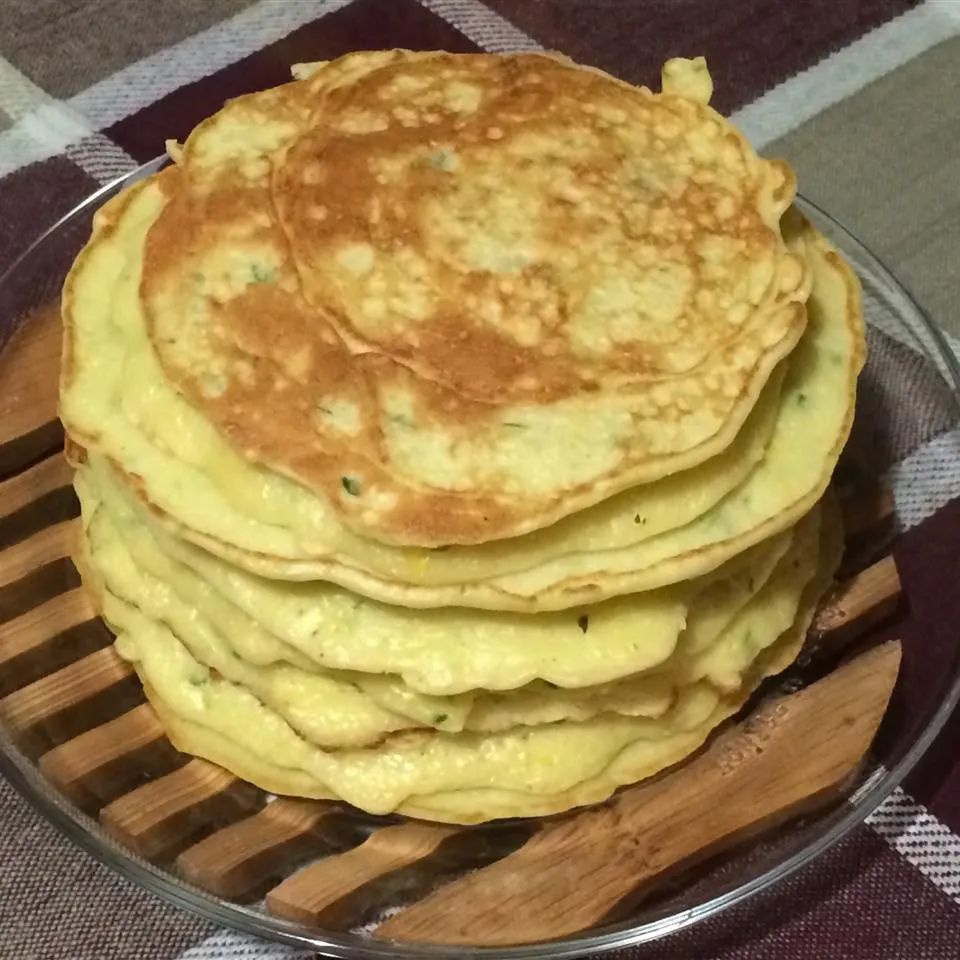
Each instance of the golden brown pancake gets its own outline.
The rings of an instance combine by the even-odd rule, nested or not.
[[[849,430],[857,376],[864,358],[859,289],[853,274],[810,227],[787,216],[784,229],[791,246],[805,257],[815,278],[807,334],[788,360],[788,380],[782,398],[762,398],[737,440],[723,455],[682,474],[633,489],[544,530],[510,540],[437,551],[391,547],[360,538],[345,529],[326,503],[295,483],[247,462],[165,381],[146,334],[138,292],[143,235],[164,204],[159,181],[151,179],[118,198],[96,214],[94,237],[77,261],[64,292],[65,357],[61,413],[72,436],[111,461],[172,533],[205,547],[242,568],[273,578],[292,580],[322,578],[386,602],[419,607],[457,605],[533,611],[567,607],[698,576],[758,540],[790,525],[813,504],[825,487]],[[771,402],[780,408],[769,444],[769,416],[756,417]]]
[[[235,101],[190,135],[177,170],[163,180],[168,204],[148,235],[142,288],[153,343],[167,374],[248,459],[295,478],[329,502],[349,527],[373,540],[430,546],[491,541],[535,530],[627,488],[702,462],[731,443],[772,370],[803,333],[808,285],[802,260],[786,250],[777,221],[792,198],[792,177],[783,165],[760,159],[733,128],[674,77],[673,88],[689,92],[656,94],[548,57],[387,54],[349,57],[320,68],[309,79]]]
[[[106,203],[65,285],[61,407],[82,515],[77,557],[84,581],[177,747],[221,764],[265,789],[456,822],[553,813],[598,800],[689,755],[768,676],[793,660],[841,553],[838,513],[825,490],[849,430],[864,347],[860,286],[837,252],[790,205],[796,184],[787,165],[758,158],[740,134],[707,106],[713,87],[704,60],[667,62],[659,95],[550,55],[478,56],[381,51],[298,68],[295,83],[233,101],[169,151],[175,165]]]

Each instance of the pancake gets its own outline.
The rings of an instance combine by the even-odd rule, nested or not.
[[[276,659],[263,663],[265,652],[285,646],[265,634],[254,621],[234,615],[215,620],[207,617],[212,608],[206,598],[195,608],[167,582],[140,568],[102,506],[89,518],[86,556],[81,565],[90,573],[85,577],[108,621],[117,630],[127,623],[126,607],[134,608],[144,618],[167,627],[198,663],[229,682],[248,689],[310,743],[326,748],[369,745],[394,731],[426,726],[453,732],[465,729],[487,731],[568,719],[585,719],[606,711],[634,716],[661,717],[673,706],[677,685],[670,676],[639,677],[612,684],[567,692],[543,683],[531,684],[505,697],[473,691],[456,696],[430,697],[412,690],[391,676],[324,670],[289,648],[275,651]],[[223,615],[224,602],[213,609]]]
[[[420,597],[501,609],[550,610],[590,602],[595,598],[651,589],[701,576],[742,551],[792,525],[818,501],[826,489],[852,426],[858,377],[866,357],[860,285],[855,275],[835,249],[795,210],[785,218],[785,234],[794,250],[804,250],[813,274],[813,288],[807,306],[810,325],[791,357],[774,432],[760,463],[740,486],[688,525],[621,549],[562,555],[521,572],[466,585],[459,591],[413,588],[392,595],[414,605]]]
[[[738,558],[706,580],[610,601],[581,610],[535,616],[448,608],[428,613],[365,601],[330,583],[289,584],[254,577],[195,547],[179,542],[156,527],[109,472],[92,456],[76,477],[84,513],[90,525],[105,506],[112,534],[107,533],[131,559],[118,562],[121,577],[134,567],[160,581],[189,612],[183,616],[204,617],[217,627],[236,655],[255,665],[283,662],[306,668],[394,675],[416,693],[447,697],[475,690],[513,690],[535,679],[561,687],[592,687],[666,665],[688,635],[694,651],[710,648],[730,620],[767,581],[792,544],[790,531]],[[464,704],[427,700],[417,719],[444,713],[446,729],[455,722]],[[378,696],[380,705],[408,714],[411,705],[389,704]],[[136,597],[126,594],[125,598],[142,606]]]
[[[839,561],[843,538],[828,484],[850,429],[865,345],[859,284],[836,250],[791,207],[796,182],[787,164],[759,158],[739,132],[708,107],[713,85],[704,59],[667,61],[658,94],[550,54],[460,55],[392,49],[295,67],[293,83],[233,100],[168,150],[174,164],[105,204],[65,283],[61,412],[81,510],[76,560],[83,581],[174,744],[274,793],[341,800],[367,811],[462,823],[555,813],[595,801],[685,759],[746,702],[761,681],[791,664]]]
[[[231,682],[246,687],[309,741],[326,748],[375,742],[391,731],[416,726],[430,726],[451,732],[463,729],[489,731],[566,719],[585,719],[602,712],[658,718],[670,709],[678,687],[699,680],[728,659],[723,651],[741,638],[737,614],[742,607],[763,610],[782,588],[766,588],[772,572],[775,584],[787,575],[797,592],[812,574],[818,518],[815,512],[800,525],[801,535],[773,550],[749,568],[749,574],[715,582],[697,597],[673,654],[650,674],[568,691],[540,681],[502,695],[473,690],[458,696],[427,696],[406,686],[396,677],[326,669],[273,636],[223,598],[216,598],[207,586],[161,554],[143,524],[96,496],[83,473],[80,484],[87,535],[84,568],[103,607],[107,596],[136,608],[146,618],[163,623],[200,663]],[[481,623],[474,634],[474,643],[482,650],[485,638]],[[704,658],[708,666],[695,672]]]
[[[544,816],[603,801],[619,788],[653,776],[686,759],[702,746],[717,728],[740,710],[761,681],[780,672],[792,663],[801,647],[820,598],[829,585],[840,556],[839,528],[835,527],[830,540],[824,544],[824,564],[805,592],[793,624],[758,658],[738,689],[721,698],[711,716],[697,727],[673,733],[661,739],[642,739],[629,743],[600,774],[583,781],[559,794],[535,795],[512,789],[488,788],[463,789],[412,798],[403,805],[402,812],[410,816],[455,823],[477,823],[499,818],[519,816]],[[829,562],[826,555],[832,551]]]
[[[699,638],[680,646],[665,668],[680,683],[691,683],[706,679],[715,687],[723,691],[736,691],[741,685],[742,677],[764,649],[785,632],[794,621],[804,592],[815,577],[822,563],[817,551],[821,538],[821,515],[819,509],[815,509],[798,523],[790,547],[763,586],[725,622],[721,639],[705,645]],[[824,537],[831,535],[824,530]]]
[[[672,705],[678,687],[708,678],[717,686],[736,686],[763,631],[753,624],[759,618],[769,641],[777,609],[790,621],[800,592],[815,572],[819,515],[816,510],[799,524],[797,535],[749,567],[749,576],[718,580],[697,596],[672,656],[649,672],[608,683],[568,690],[538,680],[503,695],[477,690],[454,696],[426,696],[389,675],[378,676],[351,671],[327,670],[272,635],[200,581],[162,555],[143,524],[132,523],[107,503],[95,502],[85,481],[81,486],[87,530],[87,566],[95,570],[101,604],[106,593],[137,608],[147,618],[163,622],[199,662],[231,682],[245,686],[308,740],[325,748],[373,743],[391,731],[426,725],[450,732],[462,730],[493,731],[566,719],[585,719],[604,712],[651,717],[661,717]],[[483,645],[483,630],[476,631],[476,644]]]
[[[761,679],[795,656],[808,627],[816,603],[828,585],[840,556],[836,513],[829,510],[819,538],[819,559],[804,590],[796,592],[789,624],[763,657],[747,667],[740,684],[722,696],[709,682],[684,687],[672,709],[659,720],[602,714],[585,721],[564,721],[488,734],[409,733],[389,738],[385,743],[365,750],[320,751],[305,741],[280,717],[245,690],[208,674],[166,628],[146,620],[131,608],[116,618],[121,629],[117,648],[135,663],[150,697],[178,748],[210,759],[269,790],[302,796],[339,797],[372,813],[402,812],[457,822],[474,822],[496,817],[540,815],[603,799],[619,786],[658,771],[696,749],[718,723],[737,710]],[[761,626],[764,637],[783,618],[774,602],[769,623]],[[238,738],[236,731],[257,729],[256,738]]]
[[[676,734],[669,739],[638,741],[622,751],[599,777],[583,782],[559,796],[536,798],[510,790],[477,789],[452,791],[432,796],[413,798],[404,805],[404,812],[411,816],[451,822],[474,823],[501,817],[547,815],[605,799],[617,788],[653,775],[685,758],[698,749],[716,728],[741,708],[749,696],[763,680],[781,673],[793,663],[802,648],[817,607],[831,585],[843,553],[843,531],[839,508],[833,495],[828,492],[821,504],[822,515],[819,530],[819,559],[814,576],[805,587],[792,625],[770,643],[771,634],[762,629],[757,633],[768,642],[743,676],[739,690],[726,692],[713,714],[700,728]],[[186,735],[206,735],[195,728]],[[229,748],[222,740],[218,746]]]
[[[250,691],[210,675],[165,626],[144,618],[134,608],[107,606],[104,611],[118,631],[117,651],[135,663],[152,703],[159,704],[160,712],[172,712],[239,742],[238,730],[257,730],[257,737],[247,739],[250,752],[278,766],[301,770],[315,779],[315,795],[336,795],[372,813],[391,813],[403,799],[430,784],[429,792],[461,786],[465,778],[474,783],[490,778],[502,784],[521,783],[532,793],[552,792],[602,770],[614,754],[636,737],[660,738],[686,726],[699,724],[711,714],[719,698],[706,683],[685,692],[684,699],[674,707],[670,721],[608,715],[581,722],[550,723],[534,727],[518,727],[496,734],[409,732],[363,750],[321,751],[302,738],[278,714],[262,704]],[[541,759],[535,766],[527,763],[534,755]],[[572,764],[562,762],[568,751]]]
[[[534,531],[633,486],[700,464],[732,443],[773,369],[802,335],[809,284],[802,260],[784,246],[778,220],[792,199],[792,176],[782,165],[761,159],[725,119],[683,92],[656,94],[542,55],[413,55],[400,51],[325,65],[308,79],[232,103],[188,137],[176,168],[160,179],[164,206],[148,232],[141,290],[152,343],[166,374],[244,458],[301,482],[353,532],[372,540],[414,547],[487,542]]]
[[[476,602],[463,582],[478,583],[493,574],[526,569],[552,555],[617,550],[690,522],[728,493],[759,463],[776,423],[781,375],[776,373],[737,439],[724,453],[698,468],[627,492],[545,530],[512,541],[434,552],[384,547],[356,537],[339,524],[323,503],[295,484],[246,464],[165,380],[145,337],[142,312],[137,296],[138,243],[163,204],[156,181],[138,185],[97,213],[93,240],[78,260],[65,289],[65,349],[61,413],[69,433],[78,441],[113,458],[176,534],[200,543],[241,565],[274,576],[297,578],[320,576],[384,600],[421,605],[455,602],[496,608],[502,602],[496,593],[481,587]],[[531,604],[505,597],[503,604],[530,608]],[[311,554],[329,559],[300,560]]]

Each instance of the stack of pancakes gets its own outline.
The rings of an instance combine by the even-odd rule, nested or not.
[[[849,431],[864,349],[859,288],[846,263],[791,206],[796,185],[787,165],[759,158],[740,133],[707,105],[713,88],[703,60],[667,62],[660,94],[548,55],[466,56],[387,51],[296,68],[294,83],[234,100],[169,150],[175,163],[104,205],[65,285],[62,407],[84,520],[77,560],[124,657],[132,661],[173,743],[275,793],[341,799],[366,810],[458,822],[546,814],[594,802],[687,756],[769,676],[791,663],[838,562],[842,538],[827,486]]]

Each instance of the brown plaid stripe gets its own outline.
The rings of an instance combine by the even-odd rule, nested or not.
[[[290,64],[335,57],[355,49],[376,49],[388,46],[449,50],[455,52],[476,52],[479,48],[455,29],[414,0],[355,0],[318,20],[307,23],[271,46],[256,51],[213,75],[183,87],[104,131],[139,161],[147,160],[162,152],[163,139],[168,136],[183,137],[201,120],[221,107],[225,100],[240,94],[286,82],[290,79]]]
[[[776,0],[746,0],[734,3],[716,3],[712,0],[655,0],[640,3],[622,0],[492,0],[489,5],[550,48],[556,48],[583,62],[591,63],[635,83],[658,85],[661,64],[666,57],[702,54],[708,58],[716,87],[714,105],[722,112],[732,112],[766,90],[880,24],[915,5],[916,0],[866,0],[848,3],[829,0],[806,0],[802,3],[783,3]]]
[[[824,855],[815,869],[804,870],[785,881],[777,891],[762,895],[697,928],[679,934],[661,943],[613,955],[619,960],[781,960],[792,957],[814,960],[897,960],[901,959],[946,960],[955,956],[958,912],[956,904],[909,867],[880,837],[863,829]]]

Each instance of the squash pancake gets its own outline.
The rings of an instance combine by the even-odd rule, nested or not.
[[[821,495],[850,428],[857,376],[864,356],[859,287],[851,271],[800,216],[788,218],[785,229],[790,246],[808,257],[815,281],[808,307],[812,326],[790,360],[789,389],[772,418],[763,398],[749,431],[718,459],[660,482],[640,486],[551,528],[512,541],[433,552],[385,547],[352,535],[320,501],[292,482],[247,465],[165,381],[145,338],[142,311],[137,298],[138,239],[163,205],[155,181],[138,186],[97,213],[94,242],[80,256],[65,290],[66,347],[61,412],[69,432],[85,445],[105,452],[137,480],[136,485],[173,531],[246,568],[267,576],[296,579],[322,577],[378,599],[419,607],[456,604],[498,609],[536,610],[559,609],[698,575],[757,540],[787,526]],[[649,519],[667,535],[645,536]],[[326,557],[314,560],[290,559],[298,551]],[[765,424],[774,430],[769,448],[762,440]]]
[[[404,814],[455,823],[551,814],[598,801],[689,756],[771,676],[791,664],[840,560],[843,533],[829,483],[850,430],[865,350],[860,285],[838,253],[793,207],[795,176],[785,163],[763,159],[709,104],[713,84],[704,59],[667,61],[658,94],[550,54],[469,55],[389,49],[294,67],[294,82],[234,99],[168,150],[174,164],[107,201],[64,284],[61,413],[81,511],[75,559],[83,581],[174,745],[274,793],[341,800],[374,814]]]
[[[729,620],[767,580],[790,547],[793,534],[782,535],[737,558],[709,578],[653,592],[620,598],[574,611],[536,615],[497,613],[459,608],[422,612],[363,600],[334,585],[321,582],[293,584],[260,579],[161,532],[93,456],[78,474],[77,483],[88,524],[98,524],[101,503],[108,515],[106,539],[133,559],[118,563],[120,577],[133,567],[158,580],[181,602],[186,602],[190,617],[203,616],[214,623],[238,657],[257,664],[285,661],[298,666],[399,676],[407,687],[421,694],[444,696],[478,690],[512,690],[538,678],[560,687],[589,687],[665,666],[688,635],[693,653],[712,645]],[[455,717],[458,711],[428,701],[430,709]],[[143,600],[125,593],[114,578],[114,589],[141,607]]]
[[[356,70],[327,65],[307,80],[232,103],[188,137],[177,169],[161,179],[166,202],[146,238],[142,290],[151,341],[167,375],[245,458],[302,482],[353,532],[381,542],[425,546],[488,542],[541,528],[625,489],[701,463],[730,445],[775,366],[802,334],[809,286],[802,260],[784,246],[778,220],[792,199],[792,177],[783,165],[760,159],[737,131],[704,103],[677,93],[656,94],[546,56],[413,55],[397,52],[385,63],[362,57]]]
[[[839,561],[841,540],[835,511],[830,509],[820,537],[819,558],[812,566],[813,577],[796,594],[787,626],[765,654],[748,665],[740,684],[723,695],[706,682],[684,687],[671,710],[658,719],[601,714],[586,721],[569,720],[490,733],[407,732],[365,750],[321,751],[298,735],[288,723],[249,692],[208,673],[166,627],[152,622],[124,603],[108,603],[104,613],[119,631],[118,650],[136,664],[149,696],[178,748],[215,761],[268,790],[301,796],[338,797],[373,813],[401,812],[456,822],[476,822],[497,817],[543,815],[604,799],[619,786],[649,776],[696,750],[715,726],[737,710],[760,680],[793,660],[802,642],[816,603],[828,585]],[[764,633],[774,638],[781,615],[774,603]],[[256,738],[240,738],[237,731],[257,729]]]
[[[142,237],[162,207],[162,193],[156,180],[139,185],[104,207],[95,217],[94,238],[78,260],[64,291],[65,347],[61,415],[73,439],[107,455],[135,480],[134,485],[173,531],[264,575],[298,579],[320,576],[377,598],[423,606],[453,602],[497,608],[499,597],[481,587],[476,602],[463,585],[535,567],[550,557],[615,550],[634,545],[690,522],[735,488],[761,460],[776,422],[782,371],[776,372],[737,439],[723,453],[702,465],[666,479],[635,488],[548,528],[513,540],[435,552],[388,547],[357,537],[341,525],[322,501],[290,481],[247,464],[166,381],[146,338],[142,309],[137,295]],[[506,606],[529,607],[506,596]]]

